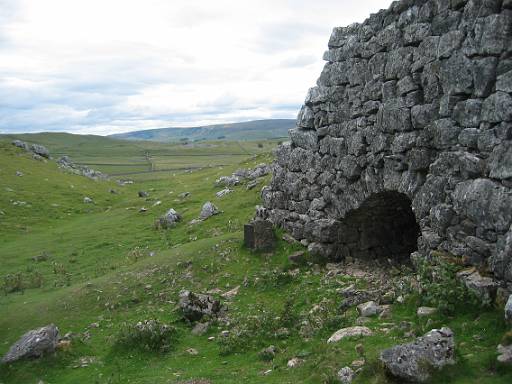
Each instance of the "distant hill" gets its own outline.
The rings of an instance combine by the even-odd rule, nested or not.
[[[238,141],[270,139],[287,137],[289,129],[294,128],[295,124],[295,119],[269,119],[235,123],[183,128],[163,128],[129,132],[120,134],[116,134],[108,136],[118,139],[169,142],[184,140],[194,141],[203,140],[234,140]]]

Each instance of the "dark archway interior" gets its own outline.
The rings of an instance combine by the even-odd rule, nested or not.
[[[400,263],[408,261],[411,253],[417,250],[417,240],[420,234],[420,229],[411,207],[411,200],[404,194],[390,191],[372,195],[358,208],[348,213],[342,223],[340,238],[343,255],[370,260],[385,258]]]

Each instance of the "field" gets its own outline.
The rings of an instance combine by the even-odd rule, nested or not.
[[[360,357],[355,349],[356,344],[363,343],[365,364],[354,383],[391,383],[378,362],[379,351],[437,327],[450,326],[456,335],[456,364],[436,374],[433,383],[511,383],[512,369],[496,363],[496,347],[507,330],[501,309],[476,307],[465,302],[457,302],[449,311],[440,312],[429,319],[416,317],[416,307],[425,304],[425,298],[411,292],[403,303],[394,303],[388,319],[372,318],[366,325],[375,331],[373,336],[327,344],[326,340],[337,329],[355,324],[357,314],[354,307],[342,312],[340,290],[352,285],[363,288],[369,284],[366,278],[346,272],[332,276],[329,265],[305,263],[299,266],[293,265],[287,256],[303,247],[281,240],[282,232],[276,229],[279,241],[272,253],[254,253],[243,247],[243,225],[253,217],[255,205],[260,204],[260,189],[268,180],[269,175],[250,191],[242,184],[226,197],[216,199],[214,180],[241,167],[247,168],[272,160],[271,150],[277,142],[215,142],[190,145],[128,142],[96,137],[70,137],[63,134],[21,136],[25,140],[47,145],[55,157],[66,153],[76,161],[117,176],[107,181],[96,181],[62,172],[53,161],[39,162],[9,143],[10,137],[0,140],[0,335],[0,356],[26,331],[52,323],[59,327],[61,334],[73,333],[71,346],[51,356],[0,366],[0,384],[31,383],[176,383],[203,378],[215,383],[334,383],[337,371]],[[187,288],[195,292],[213,291],[216,296],[239,286],[238,294],[227,300],[229,323],[213,322],[205,335],[194,335],[176,305],[180,291]],[[139,344],[119,345],[120,336],[127,325],[153,318],[176,328],[169,352],[145,350]],[[171,207],[184,216],[180,223],[168,230],[155,230],[153,222]],[[210,199],[223,212],[197,224],[189,223],[198,216],[202,205]],[[409,281],[413,273],[405,268],[393,270],[393,276]],[[259,351],[271,345],[277,346],[276,356],[272,359]],[[296,368],[287,368],[287,362],[296,356],[303,362]],[[132,178],[135,184],[120,186],[116,178]],[[150,193],[148,198],[137,197],[141,189]],[[90,197],[94,204],[84,204],[84,197]],[[187,198],[179,197],[182,192],[191,192]],[[400,325],[412,323],[409,329]]]
[[[47,147],[56,159],[65,155],[70,156],[73,161],[116,177],[126,176],[132,179],[154,177],[168,177],[170,172],[209,167],[227,166],[239,163],[250,156],[270,152],[279,140],[241,141],[223,141],[180,143],[161,143],[149,141],[128,141],[93,135],[75,135],[64,133],[44,133],[41,134],[0,135],[0,139],[9,140],[19,139],[31,143],[38,143]],[[155,173],[164,173],[161,176]],[[153,173],[150,177],[147,173]]]

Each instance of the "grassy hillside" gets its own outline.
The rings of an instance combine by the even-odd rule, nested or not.
[[[238,141],[261,140],[281,138],[288,138],[288,130],[295,127],[295,119],[269,119],[227,124],[223,124],[185,128],[172,128],[174,127],[145,130],[112,135],[111,137],[128,140],[144,140],[164,142],[170,142],[184,140],[192,141],[211,140],[233,140]]]
[[[74,162],[85,165],[105,173],[123,178],[142,179],[168,177],[171,172],[215,166],[227,166],[239,163],[249,156],[269,152],[276,144],[278,140],[242,141],[223,141],[188,143],[162,143],[150,141],[135,141],[119,140],[107,137],[91,135],[77,135],[66,133],[47,133],[0,135],[0,140],[10,141],[17,139],[46,146],[54,158],[66,155],[70,156]]]
[[[239,185],[231,195],[218,199],[213,180],[234,170],[272,160],[268,153],[238,158],[239,163],[187,172],[170,173],[163,177],[139,179],[132,185],[121,186],[109,181],[95,181],[61,172],[53,162],[39,162],[6,142],[0,141],[0,272],[2,294],[0,298],[0,355],[27,330],[55,322],[62,334],[73,332],[71,347],[41,359],[0,366],[0,383],[178,383],[185,380],[204,378],[216,383],[333,383],[337,370],[360,358],[355,349],[356,344],[363,343],[365,364],[354,383],[391,383],[378,363],[378,355],[382,349],[411,339],[434,327],[449,326],[455,331],[457,364],[442,371],[433,381],[440,383],[509,383],[512,379],[512,370],[496,363],[495,349],[506,329],[501,310],[490,308],[477,309],[465,302],[458,303],[451,312],[437,314],[430,319],[417,317],[416,309],[425,299],[413,293],[407,293],[405,302],[393,304],[389,318],[371,318],[366,325],[374,331],[374,336],[327,345],[326,340],[337,329],[355,324],[357,315],[354,307],[342,312],[340,290],[351,285],[364,289],[385,279],[378,274],[408,284],[414,276],[406,269],[379,270],[376,266],[338,266],[334,274],[332,266],[304,264],[298,267],[290,263],[288,256],[302,247],[279,240],[276,250],[270,253],[252,253],[243,246],[243,225],[254,215],[254,206],[260,202],[259,191],[265,180],[253,191]],[[229,323],[214,322],[205,335],[194,335],[177,308],[178,295],[183,288],[199,292],[212,291],[215,297],[238,286],[239,293],[227,301]],[[169,352],[156,352],[140,349],[138,343],[122,347],[117,343],[126,325],[148,319],[157,319],[177,329]],[[183,221],[170,230],[154,230],[153,221],[171,207],[183,215]],[[190,224],[206,200],[214,202],[223,213],[196,224]],[[273,360],[259,352],[270,345],[278,347]],[[297,368],[287,368],[287,362],[295,356],[303,361]],[[138,190],[149,191],[149,198],[138,198]],[[84,196],[92,197],[94,204],[84,204]],[[189,197],[179,198],[181,192],[191,192]],[[138,212],[143,206],[148,212]]]

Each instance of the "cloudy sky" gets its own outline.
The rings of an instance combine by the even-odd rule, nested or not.
[[[76,133],[108,134],[140,129],[173,126],[189,126],[270,118],[294,118],[310,86],[314,85],[323,65],[322,58],[332,28],[363,20],[371,13],[389,6],[391,0],[74,0],[0,0],[0,132],[66,131]]]

